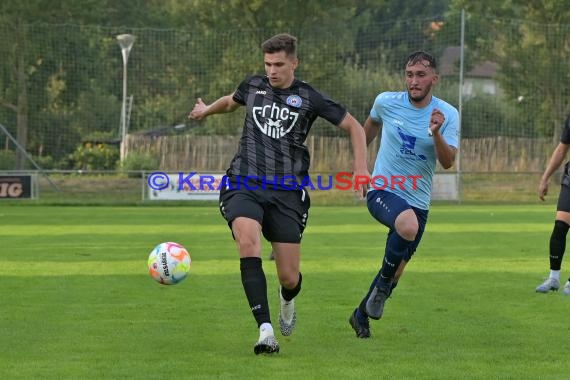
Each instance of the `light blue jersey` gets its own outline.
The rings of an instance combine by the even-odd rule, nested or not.
[[[394,193],[406,200],[410,205],[427,211],[430,206],[433,177],[436,165],[436,156],[433,138],[428,133],[431,115],[434,108],[438,109],[445,115],[445,120],[439,131],[448,145],[458,148],[459,115],[457,110],[445,101],[433,96],[429,105],[423,108],[418,108],[410,103],[407,92],[384,92],[377,96],[369,116],[375,121],[382,124],[381,141],[373,172],[374,188],[381,189]]]

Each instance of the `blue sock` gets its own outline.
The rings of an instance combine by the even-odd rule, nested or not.
[[[360,321],[359,315],[365,320],[367,318],[366,309],[366,303],[375,286],[383,286],[387,291],[389,296],[398,283],[393,283],[394,276],[400,264],[408,250],[413,243],[413,241],[409,241],[400,237],[394,230],[389,234],[386,246],[386,251],[381,269],[373,280],[367,293],[358,306],[357,317]],[[387,264],[387,261],[394,265]]]
[[[383,286],[390,287],[396,272],[405,255],[408,251],[413,242],[403,238],[394,231],[389,237],[387,242],[386,249],[381,270],[378,279],[377,286]]]

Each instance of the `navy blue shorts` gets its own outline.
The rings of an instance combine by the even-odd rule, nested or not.
[[[427,221],[429,211],[410,206],[408,202],[396,194],[382,190],[370,190],[367,195],[367,203],[368,209],[371,215],[382,224],[389,228],[388,235],[395,232],[395,220],[399,214],[408,209],[412,209],[416,215],[418,220],[418,232],[414,241],[409,251],[404,258],[405,261],[410,261],[421,240]]]

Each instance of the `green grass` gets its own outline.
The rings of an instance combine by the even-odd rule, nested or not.
[[[471,206],[470,205],[434,205],[423,241],[393,297],[388,302],[383,320],[371,324],[373,336],[370,340],[357,340],[346,319],[364,294],[380,263],[387,230],[371,219],[364,205],[345,207],[313,207],[303,243],[303,290],[297,301],[298,327],[291,337],[276,335],[282,347],[279,355],[256,358],[252,349],[258,332],[241,287],[238,257],[231,236],[216,207],[79,207],[9,206],[0,208],[0,379],[9,379],[361,379],[563,379],[570,374],[567,345],[570,298],[559,294],[538,295],[533,290],[549,271],[547,249],[554,213],[553,205]],[[177,286],[162,286],[152,281],[146,272],[146,259],[153,246],[162,241],[177,241],[189,248],[193,260],[190,277]],[[273,262],[264,260],[274,322],[278,313],[277,284]]]

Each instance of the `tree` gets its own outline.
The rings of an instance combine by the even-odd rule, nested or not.
[[[72,136],[74,129],[78,135],[81,128],[73,117],[78,112],[81,100],[90,93],[101,98],[99,88],[106,85],[101,80],[82,72],[81,64],[91,59],[102,62],[102,71],[109,72],[104,63],[114,61],[100,58],[106,49],[101,47],[101,34],[94,35],[82,29],[81,24],[118,25],[125,23],[132,25],[167,25],[160,4],[143,0],[126,1],[72,0],[34,0],[24,2],[0,2],[0,48],[0,53],[3,58],[0,83],[0,114],[8,120],[14,120],[16,127],[16,139],[23,148],[29,150],[31,142],[41,153],[49,144],[53,151],[64,152],[69,148],[66,144],[71,144],[60,139],[65,128]],[[16,169],[24,169],[26,157],[18,150]],[[78,65],[69,64],[70,60],[64,62],[62,58],[69,58],[69,51],[81,58]],[[44,133],[47,129],[56,127],[59,133],[50,135]],[[62,33],[67,26],[76,29],[77,33]],[[45,138],[54,137],[58,140],[47,144]],[[116,50],[116,41],[111,41]]]
[[[570,82],[570,72],[567,67],[570,60],[570,9],[567,3],[557,0],[544,0],[533,2],[515,0],[499,3],[492,0],[473,2],[462,0],[453,0],[450,8],[453,13],[465,8],[467,15],[466,45],[471,61],[488,59],[498,63],[500,68],[498,80],[507,100],[512,103],[521,103],[530,120],[534,120],[537,133],[558,139],[562,122],[570,110],[570,88],[563,84]]]
[[[443,47],[437,45],[434,30],[442,20],[448,6],[449,0],[413,0],[404,2],[399,0],[374,1],[374,4],[361,4],[358,10],[359,14],[366,15],[367,22],[363,23],[359,29],[357,42],[358,62],[364,65],[378,65],[379,62],[392,64],[389,69],[397,72],[401,71],[402,60],[414,50],[426,50],[438,56],[441,52]]]

